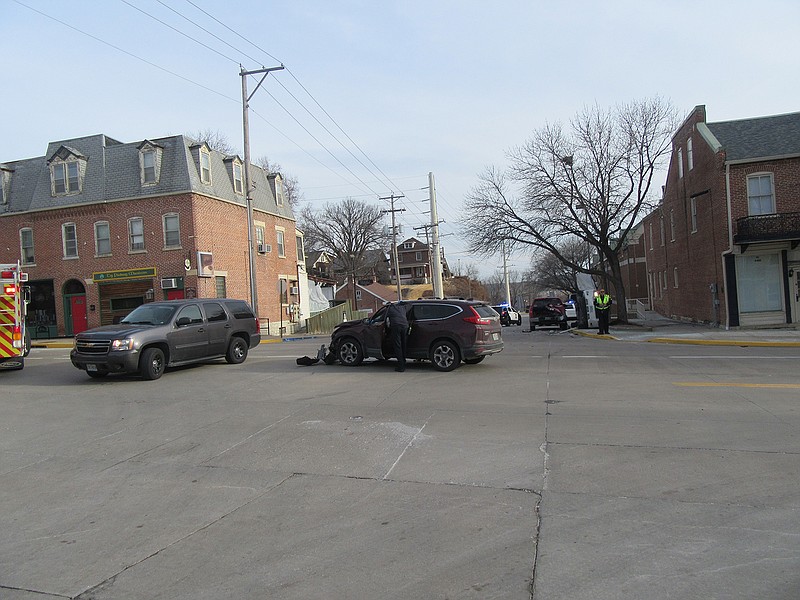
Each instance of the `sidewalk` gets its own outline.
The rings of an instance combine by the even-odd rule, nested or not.
[[[660,317],[643,320],[633,319],[627,324],[610,325],[610,335],[599,336],[594,329],[571,329],[571,333],[582,336],[627,341],[681,344],[744,346],[800,347],[800,330],[791,325],[766,328],[735,328],[727,330],[723,327],[715,327],[710,325],[687,323]]]

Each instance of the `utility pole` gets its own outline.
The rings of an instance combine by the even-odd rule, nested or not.
[[[264,81],[270,72],[284,69],[283,65],[276,67],[259,69],[247,72],[240,64],[240,73],[242,89],[244,156],[244,179],[247,214],[247,231],[249,252],[248,256],[251,305],[257,319],[259,315],[255,265],[255,258],[253,238],[253,224],[252,191],[250,171],[249,120],[248,115],[249,101]],[[264,75],[249,97],[247,93],[247,75],[264,73]]]
[[[507,261],[507,256],[505,248],[505,244],[504,241],[502,245],[503,263],[504,278],[505,292],[506,301],[509,306],[512,306],[511,300],[509,279]]]
[[[439,226],[435,192],[434,176],[432,172],[429,172],[429,189],[431,212],[431,224],[433,231],[433,289],[434,297],[439,298],[444,298],[443,288],[441,255],[438,224]]]
[[[406,209],[394,209],[394,200],[399,199],[404,197],[404,195],[395,196],[393,193],[388,197],[381,197],[380,200],[390,200],[390,210],[381,211],[382,213],[391,212],[392,228],[392,256],[395,268],[396,285],[397,291],[398,301],[402,299],[397,249],[396,229],[395,212],[404,212]]]

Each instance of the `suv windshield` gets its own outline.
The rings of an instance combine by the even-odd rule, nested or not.
[[[128,315],[120,321],[120,323],[129,324],[140,324],[161,325],[170,321],[175,311],[175,306],[153,305],[148,304],[139,306]]]

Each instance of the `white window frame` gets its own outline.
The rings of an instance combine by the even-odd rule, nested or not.
[[[54,196],[61,196],[79,193],[81,189],[80,164],[76,159],[69,161],[61,161],[51,164],[51,171],[52,191]],[[74,170],[74,174],[69,172]]]
[[[673,268],[673,287],[677,289],[679,287],[678,282],[678,268],[677,266]]]
[[[692,139],[690,136],[687,140],[687,166],[690,172],[693,168],[694,164],[693,163],[693,146]]]
[[[35,264],[35,252],[33,234],[33,229],[29,227],[24,227],[20,229],[20,251],[21,261],[23,265],[31,265]],[[30,243],[26,246],[25,233],[29,233]]]
[[[201,182],[208,185],[212,185],[211,164],[211,156],[209,151],[201,148],[199,155],[200,161],[200,168]]]
[[[276,242],[278,254],[279,258],[285,258],[285,231],[282,229],[276,229]]]
[[[683,169],[683,151],[682,147],[679,147],[678,150],[677,154],[678,166],[678,179],[682,178],[684,174]]]
[[[157,158],[155,149],[150,149],[141,151],[142,185],[155,185],[158,181]],[[149,161],[153,164],[148,164]]]
[[[413,249],[413,242],[404,242],[403,245],[403,249]]]
[[[691,233],[697,233],[697,199],[693,197],[690,200],[691,229]]]
[[[142,252],[146,251],[144,228],[144,222],[143,217],[132,217],[128,219],[128,245],[129,253]],[[133,224],[137,224],[141,225],[141,232],[136,232]],[[137,237],[141,237],[141,242],[137,242],[135,241]]]
[[[296,235],[296,243],[297,257],[298,263],[305,263],[304,244],[304,238],[300,235]]]
[[[110,225],[108,221],[99,221],[94,223],[95,251],[95,256],[108,256],[112,254],[111,247],[111,242]],[[99,228],[103,226],[106,228],[107,237],[101,236]],[[101,241],[107,241],[107,251],[101,251]]]
[[[62,223],[62,244],[63,258],[68,259],[78,258],[78,251],[77,228],[76,224],[74,222]],[[71,229],[72,235],[72,239],[69,239],[68,233]]]
[[[773,172],[761,172],[748,175],[746,183],[747,187],[748,211],[748,215],[753,216],[775,214],[776,210],[776,203]],[[769,195],[761,193],[757,194],[751,194],[751,182],[757,180],[760,182],[765,181],[769,181]],[[764,199],[768,199],[769,205],[767,210],[763,210],[762,204]],[[753,210],[753,200],[756,199],[759,203],[757,210]]]
[[[275,188],[276,202],[277,206],[284,206],[284,196],[283,183],[280,177],[275,177]]]
[[[654,248],[654,242],[653,225],[652,220],[649,224],[649,228],[650,248],[651,252]]]
[[[181,248],[180,221],[178,213],[174,212],[162,214],[162,225],[163,231],[164,249],[170,249]],[[177,227],[172,229],[168,228],[167,222],[174,218],[176,221]],[[170,243],[170,234],[177,235],[177,241],[171,240],[176,243]]]
[[[661,247],[665,246],[665,226],[663,213],[660,217],[660,233]]]
[[[244,194],[243,167],[243,165],[238,162],[234,162],[232,166],[233,172],[234,193],[242,195]]]

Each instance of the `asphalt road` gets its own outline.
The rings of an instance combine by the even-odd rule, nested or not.
[[[504,328],[505,352],[451,373],[439,373],[423,362],[397,374],[391,364],[296,367],[295,357],[314,354],[324,339],[261,345],[242,366],[220,362],[170,371],[154,383],[127,376],[93,380],[71,366],[66,349],[35,349],[21,372],[0,372],[0,598],[4,600],[91,599],[530,599],[797,599],[800,595],[800,368],[799,349],[677,346],[586,338],[554,331]]]

